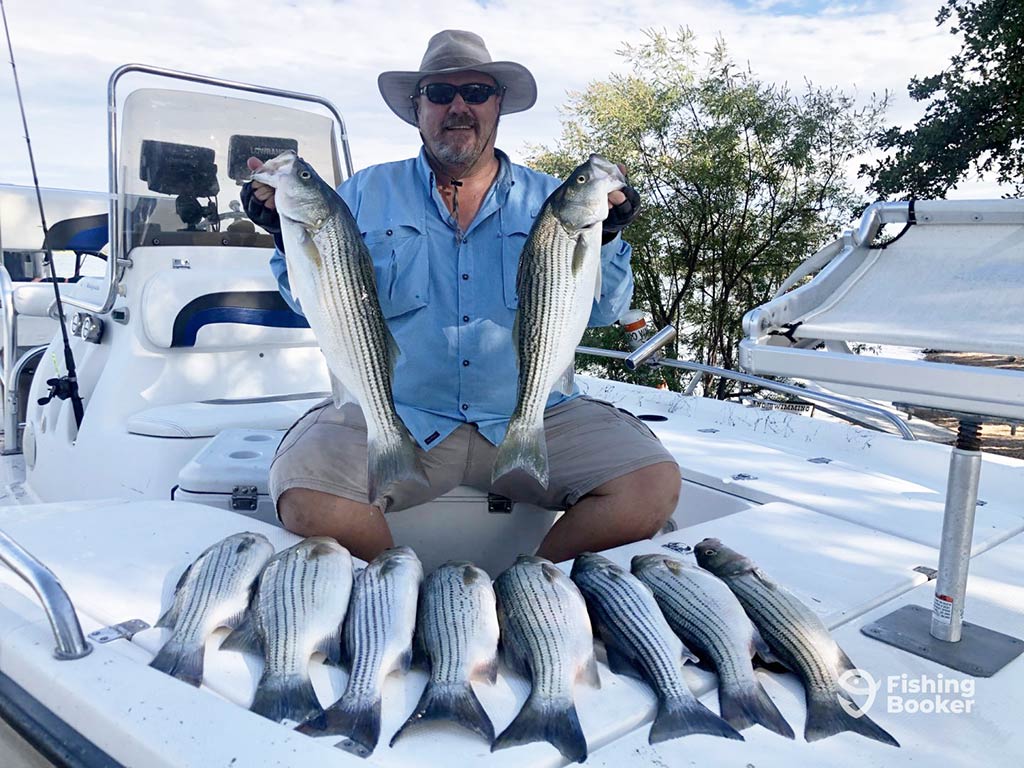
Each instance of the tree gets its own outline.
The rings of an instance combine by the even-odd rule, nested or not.
[[[860,109],[844,93],[807,84],[799,95],[782,86],[767,84],[734,65],[720,40],[700,68],[691,32],[682,28],[675,36],[651,31],[643,44],[619,52],[632,64],[630,75],[614,75],[571,96],[560,140],[554,148],[533,147],[531,165],[564,178],[580,159],[595,151],[626,165],[644,202],[640,215],[625,233],[634,250],[632,265],[636,281],[634,305],[649,312],[658,328],[670,323],[680,330],[678,349],[700,361],[735,369],[743,313],[767,300],[792,269],[846,224],[859,201],[847,177],[854,158],[864,151],[884,106],[884,97]],[[621,335],[609,329],[591,329],[583,342],[595,346],[621,346]],[[618,364],[593,363],[601,375],[630,379]],[[724,398],[731,390],[731,383],[721,380],[714,394]],[[667,375],[669,387],[680,389],[679,378]],[[639,380],[652,383],[649,370]]]
[[[943,197],[970,173],[982,174],[995,171],[998,181],[1011,186],[1018,197],[1024,190],[1024,0],[946,0],[935,19],[940,26],[956,17],[949,32],[963,35],[963,45],[944,72],[922,78],[913,78],[908,87],[909,96],[918,101],[930,101],[923,117],[910,131],[892,127],[880,133],[876,145],[888,155],[871,166],[862,166],[861,173],[871,179],[869,189],[884,198],[894,196]]]

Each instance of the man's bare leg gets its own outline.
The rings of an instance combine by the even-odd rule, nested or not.
[[[550,530],[540,545],[537,554],[556,562],[570,559],[584,551],[598,551],[651,537],[659,531],[675,510],[679,496],[681,480],[678,466],[673,462],[664,462],[645,467],[601,485],[582,498],[561,517]]]
[[[300,536],[328,536],[336,539],[354,556],[369,561],[394,544],[393,538],[384,516],[376,506],[361,503],[323,492],[304,488],[290,488],[278,498],[278,511],[285,528]]]

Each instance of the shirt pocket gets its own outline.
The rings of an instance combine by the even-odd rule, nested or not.
[[[429,268],[425,235],[414,225],[395,225],[386,229],[371,230],[364,233],[364,238],[373,261],[374,273],[380,305],[384,317],[388,319],[409,313],[426,306],[429,299]]]
[[[528,236],[528,232],[519,228],[512,228],[511,231],[503,233],[501,237],[503,290],[505,303],[508,308],[514,310],[518,308],[517,282],[519,265],[522,252]]]

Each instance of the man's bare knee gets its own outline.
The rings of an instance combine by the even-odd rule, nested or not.
[[[336,539],[353,554],[369,561],[385,548],[393,545],[393,540],[383,515],[377,507],[319,491],[303,488],[293,488],[285,491],[278,499],[278,513],[286,529],[300,536],[327,536]]]

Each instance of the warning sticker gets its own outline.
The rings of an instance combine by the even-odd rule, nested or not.
[[[953,610],[953,597],[946,595],[936,594],[933,601],[933,617],[940,622],[947,624],[951,623],[951,619]]]

